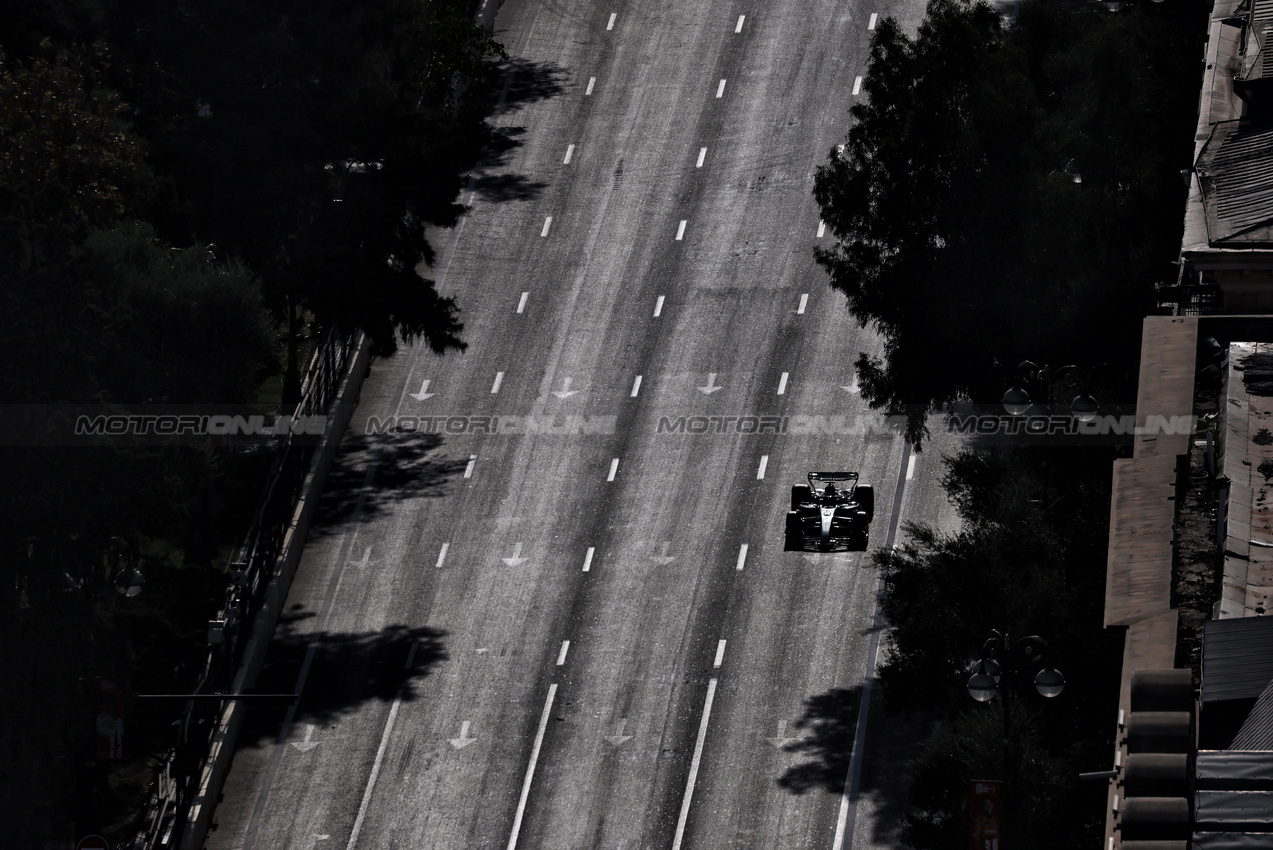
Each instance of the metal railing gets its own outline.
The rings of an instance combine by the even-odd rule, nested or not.
[[[217,617],[209,623],[208,644],[203,672],[183,708],[175,744],[163,757],[143,819],[143,826],[132,842],[132,850],[163,850],[179,843],[224,704],[214,696],[231,692],[235,673],[240,668],[252,625],[264,603],[266,590],[274,576],[315,448],[310,440],[298,440],[290,433],[280,438],[266,487],[240,549],[231,565],[231,574]],[[356,349],[354,335],[335,328],[328,331],[314,354],[302,383],[302,397],[296,415],[314,415],[329,412],[342,378]]]

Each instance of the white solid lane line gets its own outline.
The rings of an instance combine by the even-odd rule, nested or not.
[[[589,572],[595,551],[595,547],[588,547],[584,562],[582,572]]]
[[[544,223],[541,233],[541,237],[545,237],[548,235],[552,220],[552,216],[547,216]]]
[[[523,313],[528,301],[529,292],[523,292],[521,295],[516,312],[519,314]]]
[[[612,460],[607,479],[608,482],[614,482],[619,464],[619,458],[614,458]]]
[[[502,384],[504,373],[503,371],[497,372],[491,389],[489,394],[497,394]]]
[[[563,160],[563,164],[569,164],[571,161],[575,147],[575,144],[569,144]]]
[[[860,94],[861,87],[863,80],[863,76],[857,76],[854,83],[852,93],[855,97]]]
[[[539,724],[515,816],[515,820],[506,850],[515,850],[536,765],[558,684],[554,683],[550,686]]]
[[[633,386],[630,393],[630,397],[637,397],[639,393],[642,381],[642,375],[638,374],[634,380]]]
[[[617,17],[617,13],[611,13],[606,29],[609,31],[613,29]]]
[[[663,308],[665,298],[662,294],[657,299],[655,309],[653,315],[655,317],[659,317]]]
[[[777,391],[777,395],[783,395],[785,394],[789,376],[789,372],[782,372],[780,379],[779,386]]]
[[[596,77],[590,77],[585,93],[586,96],[592,94],[594,86],[596,81]]]
[[[876,26],[878,18],[878,13],[872,13],[869,20],[867,30],[874,30]]]
[[[740,15],[738,19],[736,27],[734,33],[741,33],[744,23],[745,19],[745,15]]]
[[[907,466],[905,477],[907,481],[912,480],[918,455],[913,453],[910,457]]]
[[[394,725],[404,690],[400,689],[392,705],[362,800],[347,846],[346,850],[352,850],[356,847],[358,838],[367,810],[372,792],[376,783],[390,736]]]
[[[700,168],[704,165],[705,158],[707,151],[707,147],[702,147],[700,150],[697,161],[696,166]]]
[[[808,295],[809,294],[805,293],[801,295],[797,312],[799,314],[803,314],[805,313],[808,301]]]
[[[762,455],[761,458],[757,475],[757,480],[763,480],[766,472],[769,455]]]
[[[681,220],[678,227],[677,234],[675,238],[677,241],[682,240],[686,228],[687,220]]]
[[[562,666],[565,662],[570,644],[570,640],[563,640],[559,654],[556,662],[556,666]]]
[[[736,566],[736,571],[743,571],[747,554],[750,545],[745,543],[741,544]]]
[[[680,850],[683,840],[694,788],[701,760],[710,714],[718,680],[712,677],[709,685],[686,786],[672,846],[672,850]]]
[[[469,460],[463,477],[467,479],[471,478],[473,473],[477,457],[476,455],[471,455]]]
[[[440,569],[443,565],[449,548],[449,542],[444,542],[441,547],[435,567]]]
[[[716,95],[718,99],[722,97],[725,89],[726,83],[726,79],[721,79],[719,83],[718,88]]]

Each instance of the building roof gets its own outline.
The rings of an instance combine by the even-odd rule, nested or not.
[[[1264,751],[1273,750],[1273,680],[1261,694],[1229,746],[1230,750],[1253,751]],[[1261,753],[1270,761],[1270,788],[1273,788],[1273,752]]]
[[[1198,787],[1207,790],[1225,789],[1236,790],[1273,790],[1273,751],[1238,751],[1227,749],[1223,750],[1201,750],[1196,754],[1195,770]]]
[[[1202,700],[1204,704],[1220,701],[1240,699],[1254,699],[1259,697],[1273,679],[1273,617],[1246,617],[1205,622],[1202,652]]]
[[[1233,245],[1239,247],[1252,247],[1273,243],[1273,125],[1251,126],[1241,119],[1215,123],[1195,163],[1195,170],[1199,180],[1209,243],[1214,246]]]

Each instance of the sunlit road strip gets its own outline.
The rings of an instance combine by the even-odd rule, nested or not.
[[[884,577],[882,573],[877,587],[871,634],[864,677],[862,696],[858,713],[849,769],[841,799],[832,850],[842,850],[847,844],[851,846],[860,789],[863,755],[878,652],[879,636],[883,627],[879,602],[884,586]],[[911,447],[908,442],[904,447],[902,467],[899,472],[890,519],[890,525],[885,547],[891,551],[896,544],[896,534],[906,482],[905,470],[913,457]]]
[[[399,689],[391,708],[362,800],[347,846],[346,850],[354,850],[382,764],[387,746],[406,687],[405,682]],[[413,640],[404,669],[408,670],[412,668],[418,644]],[[461,732],[461,738],[465,733]]]
[[[515,820],[506,850],[515,850],[534,773],[541,748],[557,687],[556,682],[550,685],[543,711],[540,720],[515,816]]]
[[[708,690],[699,728],[682,804],[674,836],[672,850],[680,850],[682,844],[696,780],[701,760],[711,711],[718,680],[712,677],[709,681]],[[722,640],[718,654],[718,659],[724,648]]]

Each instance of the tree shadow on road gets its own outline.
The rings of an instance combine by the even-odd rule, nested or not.
[[[444,648],[444,630],[393,624],[375,632],[348,632],[326,631],[318,633],[313,660],[297,706],[294,723],[319,727],[332,725],[370,700],[390,702],[396,698],[411,702],[416,696],[416,681],[448,658]],[[296,685],[314,634],[297,630],[298,623],[315,615],[294,604],[281,618],[256,690],[265,693],[291,693]],[[277,738],[288,707],[285,703],[257,703],[251,707],[240,738],[240,746]]]
[[[539,195],[547,184],[522,174],[501,171],[507,167],[513,151],[522,146],[526,127],[514,125],[494,125],[479,168],[474,174],[473,188],[476,194],[486,201],[528,201]],[[563,66],[550,61],[540,62],[514,57],[503,68],[505,83],[496,89],[503,97],[490,105],[491,118],[495,120],[537,102],[561,95],[565,91],[569,74]]]
[[[445,440],[438,434],[413,433],[372,436],[349,431],[344,439],[324,487],[319,514],[311,529],[311,535],[317,537],[339,532],[351,521],[366,523],[387,513],[403,501],[418,498],[436,498],[447,494],[449,481],[464,470],[468,459],[447,458],[442,449]],[[368,472],[372,466],[374,471],[369,479]]]
[[[785,751],[802,755],[806,760],[786,770],[777,782],[781,787],[794,794],[803,794],[820,788],[828,793],[839,794],[843,792],[853,746],[861,697],[861,686],[848,689],[838,688],[807,698],[805,702],[805,714],[793,725],[800,738],[784,746]]]

